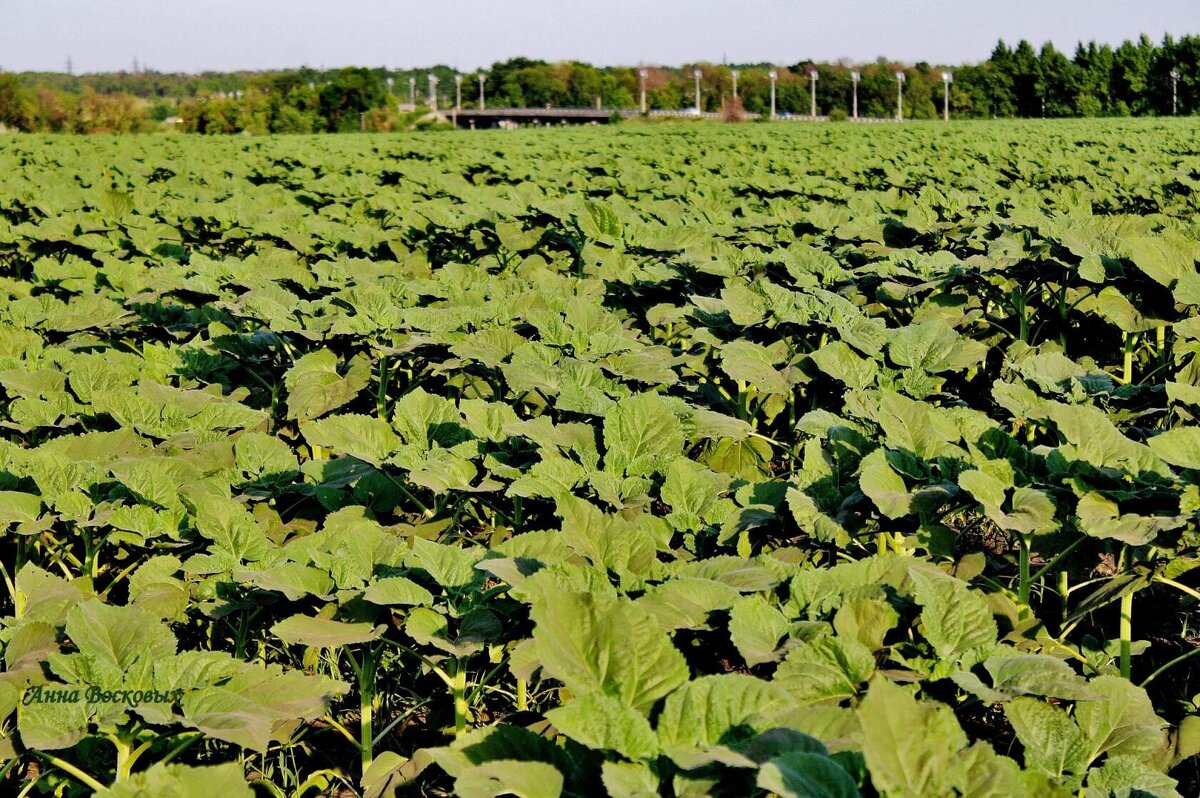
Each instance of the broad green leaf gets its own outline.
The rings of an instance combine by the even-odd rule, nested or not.
[[[560,731],[579,743],[600,751],[612,750],[631,760],[650,759],[658,754],[658,741],[648,721],[644,716],[615,698],[597,693],[591,693],[573,699],[564,705],[546,712],[546,717]]]
[[[374,628],[370,623],[346,623],[324,618],[313,617],[297,614],[278,622],[271,627],[271,633],[287,644],[298,644],[323,648],[338,648],[368,642],[379,637],[382,630]]]
[[[777,647],[780,639],[788,634],[788,623],[782,614],[758,595],[752,595],[738,600],[730,609],[729,631],[731,640],[749,667],[778,659]]]
[[[611,696],[644,714],[659,700],[686,682],[689,671],[682,656],[646,612],[630,602],[594,594],[548,591],[545,600],[534,605],[530,614],[535,623],[533,638],[539,659],[546,674],[560,681],[575,694],[598,692]]]
[[[235,763],[207,766],[191,766],[174,764],[154,763],[147,770],[133,774],[128,778],[94,794],[93,798],[207,798],[217,795],[227,798],[253,798],[254,793],[247,782],[242,767]]]

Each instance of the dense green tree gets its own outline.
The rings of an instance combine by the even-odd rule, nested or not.
[[[349,67],[338,71],[334,77],[319,90],[319,111],[327,131],[340,132],[359,130],[361,122],[360,115],[383,104],[387,97],[385,83],[376,72],[363,68]]]

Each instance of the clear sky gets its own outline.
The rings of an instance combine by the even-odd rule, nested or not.
[[[165,72],[357,65],[405,68],[443,63],[469,70],[517,55],[553,60],[575,59],[600,64],[680,64],[697,60],[791,64],[805,59],[870,61],[881,55],[908,62],[959,63],[984,60],[999,37],[1011,43],[1026,37],[1038,45],[1047,40],[1068,51],[1079,39],[1113,43],[1145,33],[1159,41],[1164,34],[1200,33],[1200,0],[727,0],[304,0],[0,0],[0,67],[10,70],[63,70],[69,55],[77,72],[129,69],[134,61]]]

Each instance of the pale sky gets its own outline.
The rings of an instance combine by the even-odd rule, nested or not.
[[[699,60],[791,64],[806,59],[871,61],[881,55],[909,62],[960,63],[984,60],[999,37],[1011,43],[1026,37],[1038,46],[1047,39],[1069,52],[1078,40],[1116,43],[1144,32],[1157,41],[1165,34],[1200,33],[1200,0],[820,0],[424,0],[19,0],[0,0],[0,69],[62,71],[70,55],[77,72],[129,69],[134,61],[162,71],[232,70],[356,65],[407,68],[443,63],[467,70],[519,55],[553,61],[571,59],[603,65],[640,63],[676,65]]]

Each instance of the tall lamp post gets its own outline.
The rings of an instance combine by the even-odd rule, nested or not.
[[[695,84],[695,108],[696,114],[701,114],[701,108],[700,83],[702,73],[698,68],[693,70],[693,76]]]
[[[816,92],[816,88],[819,75],[815,69],[809,71],[811,103],[810,116],[814,119],[816,119],[817,113]]]
[[[412,76],[409,77],[410,103],[415,109],[416,105],[416,78]]]
[[[776,119],[776,83],[778,76],[777,70],[773,69],[769,71],[770,85],[770,119]]]
[[[463,76],[456,73],[455,77],[456,89],[456,99],[455,110],[460,111],[462,107],[462,98],[461,94],[462,88]]]
[[[852,88],[852,118],[858,120],[858,85],[861,78],[861,73],[856,70],[851,72]]]
[[[485,73],[481,70],[478,75],[479,89],[479,108],[481,111],[486,109],[485,100]]]
[[[427,77],[429,86],[429,104],[431,111],[437,111],[437,103],[436,86],[438,81],[437,76],[430,72]]]
[[[897,121],[903,121],[903,87],[906,77],[905,73],[901,71],[896,71],[895,75],[897,82],[898,89],[897,96]]]
[[[1174,69],[1170,71],[1170,76],[1172,83],[1172,114],[1173,116],[1177,115],[1178,105],[1178,97],[1177,88],[1180,75],[1179,71]]]
[[[949,86],[953,81],[953,74],[949,72],[942,72],[942,78],[944,86],[943,121],[949,121],[949,102],[950,98],[949,91]]]
[[[639,70],[640,94],[640,111],[644,116],[647,112],[647,94],[646,83],[648,75],[648,71],[644,68]]]
[[[734,101],[738,101],[738,86],[739,70],[731,69],[733,97]]]

